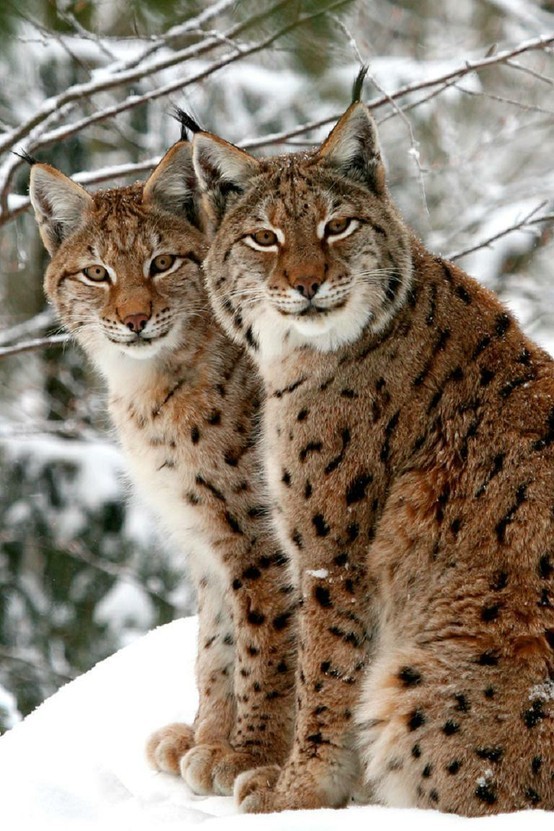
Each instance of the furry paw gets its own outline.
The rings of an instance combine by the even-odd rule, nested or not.
[[[208,794],[229,795],[233,793],[233,788],[236,778],[245,771],[249,771],[259,765],[260,761],[250,753],[233,750],[229,745],[222,744],[212,745],[207,744],[194,746],[182,760],[180,767],[182,777],[190,788],[197,794]]]
[[[183,723],[172,723],[154,732],[147,741],[146,753],[148,761],[152,767],[158,770],[178,775],[180,771],[180,764],[183,757],[194,745],[194,732],[192,727]]]
[[[323,807],[344,807],[348,800],[348,794],[343,788],[335,789],[323,786],[318,777],[311,774],[318,773],[305,768],[301,769],[292,766],[281,770],[276,766],[266,766],[248,772],[238,777],[235,786],[235,798],[240,810],[245,813],[267,813],[288,810],[315,809]]]

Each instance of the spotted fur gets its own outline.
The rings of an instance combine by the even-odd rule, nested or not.
[[[283,761],[290,740],[295,598],[288,579],[286,560],[268,530],[266,501],[260,479],[256,445],[261,389],[245,352],[227,339],[211,314],[199,268],[207,246],[198,218],[190,144],[178,143],[167,154],[146,183],[90,194],[47,164],[32,167],[31,196],[44,242],[52,257],[45,279],[46,292],[65,325],[73,333],[107,381],[110,411],[134,484],[187,555],[189,568],[198,592],[199,630],[197,676],[200,704],[194,727],[177,724],[162,728],[150,740],[147,753],[154,767],[181,774],[196,792],[230,793],[236,774],[257,765]],[[269,642],[275,657],[267,659]]]
[[[242,774],[234,791],[245,812],[345,805],[353,790],[360,766],[378,801],[391,806],[416,806],[474,816],[533,807],[554,809],[554,374],[552,359],[522,334],[516,322],[492,294],[453,265],[428,252],[400,219],[387,191],[374,125],[365,106],[355,103],[316,152],[256,160],[214,136],[200,132],[194,139],[196,169],[209,200],[216,233],[204,266],[215,311],[231,337],[248,348],[262,376],[266,392],[262,440],[275,527],[293,565],[302,600],[299,622],[298,710],[293,750],[283,768]]]

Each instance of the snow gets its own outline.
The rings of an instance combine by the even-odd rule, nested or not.
[[[13,831],[34,826],[42,831],[172,831],[208,822],[207,829],[234,831],[339,831],[347,821],[351,831],[379,831],[408,823],[411,831],[458,830],[511,831],[538,831],[552,827],[551,815],[540,810],[472,820],[429,811],[384,808],[376,806],[350,806],[346,812],[329,810],[289,812],[260,816],[239,814],[231,797],[200,797],[191,793],[181,779],[152,771],[145,762],[144,745],[151,731],[172,720],[193,720],[197,702],[194,678],[194,660],[196,648],[196,618],[187,618],[157,628],[65,686],[0,739],[0,781],[2,785],[1,817],[3,827]]]

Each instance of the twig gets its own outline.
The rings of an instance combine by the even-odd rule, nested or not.
[[[539,217],[533,218],[538,211],[545,207],[548,202],[544,201],[530,211],[524,218],[519,221],[473,246],[449,255],[448,260],[455,261],[476,251],[489,246],[498,240],[522,228],[546,222],[550,222],[554,221],[554,214],[546,214]]]
[[[61,334],[32,340],[10,346],[0,347],[0,358],[10,357],[14,355],[37,350],[54,345],[67,343],[72,338],[67,334]]]

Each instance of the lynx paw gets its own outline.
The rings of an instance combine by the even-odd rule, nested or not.
[[[235,798],[240,810],[245,813],[267,813],[288,810],[315,809],[323,807],[343,808],[349,798],[343,789],[334,793],[316,786],[315,780],[307,770],[281,770],[276,766],[266,766],[246,773],[238,777],[235,787]]]
[[[192,727],[183,723],[172,723],[154,732],[150,737],[147,743],[146,752],[147,758],[151,766],[157,770],[179,775],[180,770],[180,763],[183,757],[194,745],[194,732]]]
[[[259,761],[249,753],[236,751],[227,745],[199,745],[192,748],[181,761],[181,775],[189,787],[197,794],[208,794],[229,795],[233,793],[233,786],[238,775],[259,765]]]

